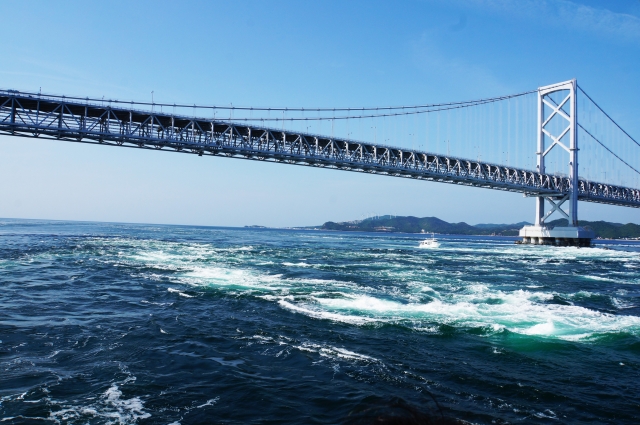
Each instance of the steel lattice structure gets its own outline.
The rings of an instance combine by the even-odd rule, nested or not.
[[[457,184],[523,193],[529,196],[563,199],[571,192],[572,182],[568,176],[547,174],[500,165],[413,150],[251,125],[144,111],[131,108],[106,106],[88,102],[68,101],[63,97],[25,94],[15,91],[2,91],[0,95],[0,134],[27,137],[39,137],[77,142],[189,153],[285,163]],[[578,180],[578,200],[640,208],[640,190],[601,183]]]

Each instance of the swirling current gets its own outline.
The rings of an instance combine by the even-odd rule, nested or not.
[[[0,219],[0,419],[8,423],[114,424],[273,423],[348,423],[353,413],[399,399],[418,409],[481,424],[534,423],[640,423],[640,244],[599,241],[595,248],[563,248],[515,245],[511,238],[441,236],[439,249],[418,249],[419,235],[67,222]]]

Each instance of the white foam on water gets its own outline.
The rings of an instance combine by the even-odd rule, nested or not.
[[[314,353],[322,357],[334,360],[345,361],[352,363],[364,363],[381,362],[376,358],[349,350],[345,348],[333,346],[328,344],[320,344],[307,341],[298,344],[296,340],[280,335],[273,337],[258,335],[254,335],[247,339],[258,341],[258,343],[268,345],[286,346],[284,350],[280,351],[276,354],[276,358],[282,353],[292,348],[303,352]]]
[[[166,303],[150,302],[152,301],[142,300],[141,301],[142,304],[146,304],[160,306],[170,306],[174,304],[173,302]]]
[[[153,240],[145,240],[117,239],[115,240],[101,240],[97,242],[107,248],[119,248],[123,245],[127,246],[125,251],[119,251],[117,257],[124,261],[123,265],[140,265],[167,270],[177,270],[184,266],[189,266],[195,261],[200,261],[215,258],[220,256],[219,249],[215,249],[209,244],[168,242]]]
[[[180,296],[188,298],[194,298],[194,296],[184,293],[176,289],[172,288],[168,288],[167,291],[171,293],[176,293]]]
[[[271,342],[275,340],[271,337],[267,337],[259,335],[254,335],[250,338],[258,340],[262,342]]]
[[[119,423],[125,423],[147,418],[151,416],[149,413],[144,412],[144,406],[142,401],[137,397],[126,399],[122,398],[122,393],[116,384],[112,384],[112,386],[104,393],[103,398],[105,404],[114,408],[115,410],[110,416],[118,419]]]
[[[233,248],[229,248],[228,250],[233,252],[234,251],[249,251],[254,249],[253,246],[241,246],[243,247]]]
[[[235,269],[213,266],[206,267],[198,266],[187,272],[182,274],[187,283],[200,286],[231,287],[235,289],[242,289],[266,291],[271,291],[281,289],[286,286],[279,275],[262,275],[254,273],[248,270],[239,269]]]
[[[638,260],[637,253],[599,248],[591,248],[587,249],[574,247],[565,247],[537,246],[533,251],[530,246],[522,245],[479,245],[474,244],[473,246],[456,246],[451,248],[452,253],[463,253],[475,256],[478,254],[495,254],[512,259],[525,258],[529,261],[534,260],[544,262],[563,260],[561,261],[574,260],[608,259],[619,261]]]
[[[284,300],[279,300],[277,304],[286,309],[297,313],[301,313],[312,318],[330,320],[338,322],[360,325],[380,321],[379,319],[353,315],[348,315],[319,310],[316,310],[309,306],[298,304],[294,304]]]
[[[341,348],[337,347],[324,347],[320,349],[319,354],[323,356],[332,357],[336,357],[341,359],[363,361],[370,361],[368,362],[378,361],[378,359]]]
[[[386,313],[398,311],[401,309],[401,305],[396,302],[381,299],[366,295],[351,296],[346,293],[344,298],[313,298],[317,303],[332,309],[345,310],[349,310],[361,312],[373,312]]]
[[[163,251],[142,251],[132,256],[132,258],[140,262],[146,263],[157,264],[169,264],[175,262],[182,257],[176,255],[167,253]]]
[[[133,397],[128,399],[124,398],[118,384],[114,383],[99,397],[98,401],[85,406],[81,406],[65,405],[52,401],[54,405],[58,404],[62,406],[62,409],[50,412],[49,419],[57,423],[66,423],[70,421],[85,421],[89,422],[98,419],[104,420],[106,424],[135,424],[141,419],[145,419],[151,417],[151,413],[145,412],[143,401],[138,397]],[[127,378],[122,384],[136,380]]]
[[[587,291],[582,290],[572,294],[567,294],[567,297],[571,298],[582,297],[589,297],[596,296],[600,295],[600,294],[588,291]]]
[[[220,397],[219,396],[209,400],[207,402],[201,405],[195,407],[198,408],[202,408],[207,406],[211,406],[215,404],[219,401]]]
[[[619,299],[615,297],[611,297],[612,304],[618,309],[621,310],[633,308],[637,307],[636,306],[630,302]]]
[[[424,327],[423,322],[432,322],[465,327],[485,327],[493,332],[500,332],[504,330],[527,335],[534,335],[568,339],[584,338],[596,333],[607,333],[625,331],[640,333],[640,318],[635,316],[612,315],[573,305],[563,305],[546,303],[555,296],[549,293],[520,290],[505,292],[490,289],[483,285],[473,285],[465,293],[451,295],[442,300],[437,299],[424,303],[385,299],[363,294],[352,294],[342,293],[340,298],[311,297],[311,303],[308,299],[298,303],[292,299],[278,301],[283,308],[315,318],[359,325],[375,322],[404,322],[414,320],[419,320],[418,326],[410,325],[416,330]]]
[[[528,290],[505,292],[480,284],[457,288],[453,285],[452,274],[436,270],[428,276],[432,279],[441,272],[440,285],[426,285],[419,281],[409,281],[408,286],[414,293],[403,293],[398,289],[389,289],[391,297],[380,297],[380,291],[358,285],[353,283],[319,279],[285,279],[277,275],[263,275],[242,270],[229,270],[221,268],[198,268],[186,275],[211,280],[219,286],[234,286],[239,288],[269,290],[273,295],[261,295],[264,300],[276,302],[285,309],[314,318],[360,325],[376,322],[415,320],[448,324],[454,326],[482,326],[497,332],[505,329],[518,333],[572,339],[597,333],[625,331],[638,332],[640,319],[633,316],[614,316],[576,306],[563,306],[546,303],[554,298],[554,293],[534,291],[543,285],[529,285]],[[547,255],[573,258],[578,254],[589,258],[596,254],[583,255],[583,251],[575,249],[573,253],[567,254],[552,252]],[[439,295],[438,299],[421,303],[419,298],[414,295],[419,292]],[[311,295],[299,299],[286,294],[290,291],[302,292]],[[434,329],[417,322],[416,329]],[[616,259],[608,250],[599,250]],[[394,277],[394,272],[386,270],[387,275]],[[622,303],[618,307],[628,307]]]
[[[584,278],[592,280],[610,282],[616,282],[616,280],[614,279],[609,278],[600,276],[590,275],[583,275]]]
[[[290,267],[313,267],[313,266],[305,262],[302,261],[297,263],[285,262],[281,263],[285,266]]]
[[[556,414],[552,411],[548,409],[543,412],[534,412],[533,415],[534,416],[538,418],[545,419],[549,419],[558,420]]]
[[[434,294],[438,296],[440,296],[440,294],[437,290],[430,286],[422,284],[424,283],[422,282],[411,282],[415,285],[419,287],[419,291],[422,292]]]
[[[303,351],[316,353],[323,357],[327,357],[327,358],[361,362],[379,362],[379,360],[373,357],[361,354],[342,348],[329,345],[321,345],[308,342],[305,342],[299,345],[294,345],[293,348]]]
[[[553,322],[548,321],[550,322],[538,324],[530,327],[521,332],[528,335],[550,335],[554,333],[555,329]]]
[[[640,333],[640,318],[634,316],[612,315],[573,305],[559,305],[552,302],[555,294],[543,290],[544,286],[534,280],[521,290],[504,291],[494,286],[480,283],[470,285],[467,273],[499,272],[503,280],[517,279],[517,270],[494,259],[506,259],[515,264],[523,262],[534,268],[536,263],[555,264],[572,261],[589,263],[594,260],[623,264],[638,264],[640,257],[635,253],[596,248],[584,249],[565,247],[539,247],[535,250],[523,246],[509,245],[451,243],[439,250],[437,259],[466,264],[467,268],[441,269],[434,262],[425,263],[425,252],[417,250],[412,254],[396,252],[373,252],[367,249],[346,254],[351,263],[330,266],[346,270],[350,267],[370,269],[367,275],[370,279],[388,281],[386,285],[380,287],[335,279],[285,278],[281,275],[262,273],[252,267],[262,265],[307,268],[324,268],[324,264],[309,264],[310,252],[306,247],[289,253],[287,260],[276,260],[269,251],[243,254],[254,249],[253,245],[216,249],[212,245],[132,240],[125,242],[138,251],[133,260],[142,264],[170,268],[176,271],[170,278],[179,283],[202,287],[214,287],[224,291],[245,293],[279,305],[284,309],[316,319],[340,322],[358,326],[373,323],[397,323],[430,333],[441,323],[456,327],[483,327],[494,333],[508,331],[522,334],[568,339],[582,338],[597,333],[622,332]],[[640,283],[640,279],[632,273],[628,276],[586,275],[585,279],[615,283]],[[620,311],[634,307],[621,296],[612,298],[612,304]],[[592,296],[589,292],[563,295],[567,299]],[[174,288],[167,290],[184,297],[194,297]],[[479,256],[486,255],[488,261],[479,261]],[[407,262],[421,265],[407,267]]]

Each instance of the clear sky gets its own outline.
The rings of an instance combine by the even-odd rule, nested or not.
[[[155,102],[271,106],[365,106],[417,104],[477,98],[515,93],[573,78],[635,137],[640,139],[640,0],[579,1],[547,0],[323,1],[0,1],[0,88],[61,94],[149,101],[153,90]],[[244,225],[299,226],[354,219],[373,214],[429,216],[471,223],[533,221],[534,201],[517,194],[379,176],[275,164],[0,136],[0,217],[240,226]],[[580,203],[579,218],[640,223],[640,210]]]

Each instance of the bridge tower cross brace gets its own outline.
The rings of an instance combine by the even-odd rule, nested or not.
[[[537,167],[539,173],[545,174],[545,157],[556,147],[564,149],[569,155],[569,167],[570,189],[569,193],[561,199],[554,201],[552,197],[538,196],[536,200],[536,208],[535,227],[544,226],[545,222],[554,212],[558,212],[568,220],[568,227],[576,227],[578,223],[577,207],[578,203],[578,149],[577,122],[577,83],[575,79],[561,83],[538,88]],[[560,133],[554,134],[547,128],[554,118],[566,124]],[[566,94],[558,104],[549,95],[557,92],[566,92]],[[551,209],[545,216],[545,201],[551,204]],[[568,201],[568,212],[560,207]],[[547,147],[546,139],[551,141]],[[546,109],[551,112],[545,114]]]

